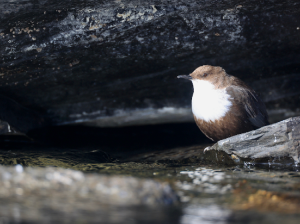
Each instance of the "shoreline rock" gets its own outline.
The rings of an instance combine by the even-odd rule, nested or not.
[[[293,117],[271,125],[265,126],[259,129],[249,132],[238,135],[219,141],[215,144],[209,148],[209,151],[213,150],[218,151],[223,151],[230,155],[233,160],[238,162],[240,157],[242,159],[247,159],[256,160],[266,158],[273,158],[278,159],[287,157],[288,158],[292,158],[297,165],[300,161],[300,117]]]
[[[29,167],[25,168],[19,164],[13,167],[9,167],[0,165],[0,197],[1,199],[17,196],[30,197],[52,197],[52,198],[69,200],[73,197],[73,200],[83,200],[91,198],[96,201],[109,205],[127,206],[144,205],[169,205],[179,203],[179,199],[172,187],[168,183],[164,183],[149,179],[140,178],[125,176],[114,176],[95,174],[89,174],[74,170],[53,167],[39,168],[33,168]]]
[[[133,156],[124,160],[125,161],[146,161],[150,162],[157,161],[168,161],[176,163],[184,162],[183,163],[195,162],[212,163],[222,165],[261,165],[296,166],[300,163],[300,117],[293,117],[274,124],[262,127],[262,128],[221,140],[207,148],[204,148],[208,145],[195,146],[147,153]]]

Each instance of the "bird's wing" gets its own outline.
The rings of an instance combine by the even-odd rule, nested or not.
[[[268,119],[268,117],[264,103],[262,101],[254,91],[250,89],[232,85],[226,88],[227,93],[232,97],[231,102],[241,109],[238,111],[245,111],[248,118],[252,125],[258,128],[269,124]]]

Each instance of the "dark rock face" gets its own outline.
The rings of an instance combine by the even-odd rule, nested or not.
[[[5,96],[38,113],[52,125],[83,122],[89,125],[104,126],[120,126],[142,124],[191,121],[190,103],[192,91],[191,85],[175,79],[177,75],[190,73],[197,67],[204,64],[220,65],[230,74],[237,76],[250,84],[261,93],[273,117],[281,113],[274,121],[299,112],[299,81],[300,46],[299,31],[300,18],[299,1],[294,0],[282,1],[278,0],[268,1],[197,1],[193,0],[159,1],[54,1],[14,0],[0,3],[0,58],[2,62],[0,66],[0,93]]]

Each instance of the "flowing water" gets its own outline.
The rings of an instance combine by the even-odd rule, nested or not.
[[[71,147],[47,146],[39,144],[33,144],[27,140],[19,140],[17,144],[11,140],[2,140],[3,146],[0,150],[0,166],[2,175],[0,191],[0,224],[5,223],[121,223],[129,224],[148,223],[180,224],[209,223],[215,224],[236,223],[300,223],[300,168],[296,166],[284,167],[271,163],[267,166],[259,167],[247,164],[236,166],[215,165],[191,159],[185,160],[130,161],[125,162],[120,159],[121,151],[109,154],[102,149],[96,149],[92,147]],[[38,190],[32,190],[37,182],[42,181],[43,174],[32,180],[29,177],[37,172],[43,173],[49,166],[75,170],[77,176],[84,177],[87,183],[88,178],[112,177],[131,178],[142,183],[150,179],[163,186],[170,186],[178,197],[178,201],[164,198],[162,203],[145,203],[139,202],[133,203],[135,195],[139,195],[142,190],[129,184],[128,191],[133,191],[133,198],[125,202],[119,199],[100,200],[94,190],[94,182],[85,185],[84,181],[80,183],[80,188],[76,188],[76,181],[68,182],[66,178],[59,184],[39,186]],[[23,181],[11,179],[15,174],[18,179],[18,173],[26,173],[28,182],[25,189]],[[52,171],[61,178],[65,175],[64,170]],[[162,158],[172,150],[160,150]],[[185,146],[181,146],[180,151],[185,151]],[[144,149],[143,154],[151,153]],[[126,181],[121,183],[122,187],[126,185]],[[49,170],[45,177],[49,179]],[[191,146],[186,146],[187,152]],[[160,154],[156,153],[158,159]],[[5,178],[11,181],[7,182]],[[82,193],[82,189],[86,190]]]

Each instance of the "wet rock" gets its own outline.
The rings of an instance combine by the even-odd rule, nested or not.
[[[293,117],[271,125],[249,132],[238,135],[219,141],[211,146],[203,144],[189,147],[185,147],[170,149],[162,151],[155,151],[133,155],[123,160],[126,161],[146,161],[150,162],[157,161],[162,161],[181,164],[188,163],[193,163],[197,162],[203,164],[235,165],[240,164],[248,166],[255,165],[266,165],[269,167],[274,166],[274,168],[284,166],[297,166],[300,161],[300,117]]]
[[[230,155],[235,163],[243,163],[244,159],[250,159],[254,164],[264,159],[268,161],[270,165],[275,164],[283,165],[292,163],[299,164],[300,156],[300,117],[294,117],[256,130],[231,137],[218,142],[208,149],[211,151],[222,151]]]
[[[153,180],[122,176],[109,176],[93,174],[85,174],[79,171],[69,170],[58,168],[24,168],[20,164],[13,167],[0,166],[0,197],[3,199],[20,195],[24,197],[28,197],[32,196],[39,197],[50,197],[62,200],[62,199],[82,200],[92,198],[100,203],[111,205],[124,205],[128,206],[139,205],[166,205],[179,203],[177,196],[168,183],[161,183]]]
[[[7,122],[3,121],[0,120],[0,134],[5,134],[11,132],[10,128],[11,128],[9,124]]]
[[[219,65],[225,68],[228,73],[239,77],[249,83],[262,94],[275,121],[299,113],[299,63],[300,59],[299,22],[299,2],[295,0],[251,1],[241,2],[237,0],[223,1],[197,1],[193,0],[159,1],[72,1],[27,1],[16,0],[0,2],[0,57],[2,62],[0,66],[0,92],[27,108],[34,111],[51,120],[51,125],[78,123],[95,126],[118,126],[172,122],[192,121],[190,102],[192,91],[191,84],[175,80],[177,75],[188,73],[200,65],[205,64]],[[30,125],[24,129],[36,128]]]
[[[0,220],[5,223],[49,223],[74,222],[103,223],[124,223],[124,220],[135,220],[145,223],[176,223],[182,212],[175,206],[169,206],[178,204],[178,197],[169,184],[148,179],[142,179],[125,176],[108,176],[96,174],[89,174],[78,171],[62,169],[63,168],[23,168],[20,164],[13,167],[0,166]],[[149,216],[149,212],[156,215],[154,216]]]

